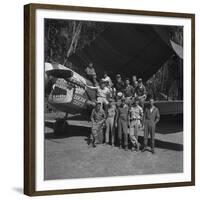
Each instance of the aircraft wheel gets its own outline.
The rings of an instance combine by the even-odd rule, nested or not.
[[[66,132],[67,128],[66,129],[67,125],[65,119],[59,119],[61,118],[57,119],[54,125],[54,133],[57,134],[64,134]]]

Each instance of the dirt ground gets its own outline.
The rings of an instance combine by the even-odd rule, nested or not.
[[[156,174],[167,173],[178,173],[183,172],[183,138],[182,121],[180,117],[175,117],[171,116],[167,118],[161,118],[156,131],[156,146],[155,151],[157,152],[153,155],[148,151],[142,153],[140,150],[139,152],[125,151],[116,147],[99,145],[95,148],[88,146],[87,142],[90,132],[89,123],[86,121],[81,121],[71,115],[72,119],[68,121],[69,125],[65,128],[63,133],[54,132],[53,128],[54,124],[55,114],[45,114],[45,176],[45,180],[78,178],[97,177],[119,176],[128,175]],[[143,140],[143,131],[141,130],[139,134],[140,135],[139,140],[142,144]]]

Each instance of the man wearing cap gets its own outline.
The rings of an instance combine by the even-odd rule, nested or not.
[[[93,84],[97,83],[96,82],[96,74],[95,70],[93,66],[93,64],[91,61],[89,64],[85,69],[86,77],[91,81],[92,81]]]
[[[104,110],[107,111],[107,107],[109,102],[108,101],[109,97],[110,99],[110,91],[108,87],[106,87],[106,85],[104,81],[102,79],[100,82],[100,86],[95,87],[91,86],[86,86],[91,89],[95,89],[97,92],[97,101],[100,102],[102,107],[104,107]]]
[[[102,79],[103,81],[108,83],[108,87],[110,87],[110,89],[113,85],[111,78],[108,76],[107,71],[106,73],[105,71]]]
[[[144,147],[142,151],[143,152],[147,149],[148,141],[148,137],[149,133],[151,137],[151,149],[153,154],[154,154],[155,138],[155,132],[156,124],[159,122],[160,118],[159,110],[154,104],[154,100],[151,96],[149,100],[149,104],[146,108],[144,114]]]
[[[101,107],[101,102],[98,102],[97,100],[95,108],[92,110],[91,117],[92,127],[91,132],[92,130],[92,135],[93,147],[96,147],[97,142],[98,143],[102,143],[103,141],[103,127],[105,120],[106,116],[104,111]]]
[[[141,78],[139,78],[138,81],[138,85],[135,90],[137,98],[138,97],[139,98],[141,107],[143,108],[144,106],[144,101],[146,100],[147,94],[145,86],[144,86]]]
[[[114,100],[112,99],[110,99],[109,102],[107,113],[106,125],[105,140],[105,144],[109,144],[110,134],[111,132],[111,143],[112,147],[114,146],[115,130],[115,122],[116,118],[115,120],[116,114],[116,107],[114,103]]]
[[[135,92],[133,86],[131,85],[130,84],[129,78],[126,78],[125,83],[124,95],[128,103],[131,99],[131,98],[135,96]]]
[[[127,105],[125,104],[125,100],[124,96],[121,100],[121,104],[118,108],[117,110],[116,121],[116,126],[118,126],[118,133],[119,147],[121,150],[122,146],[122,134],[124,138],[124,144],[126,152],[128,149],[128,110],[129,110]]]
[[[121,92],[123,93],[124,91],[124,83],[121,78],[121,76],[122,75],[118,74],[116,76],[116,82],[115,86],[116,90],[116,93]]]
[[[132,78],[132,85],[135,90],[136,86],[137,79],[136,75],[133,75]]]
[[[141,124],[141,121],[143,117],[143,110],[139,105],[139,99],[136,97],[134,100],[134,101],[129,110],[129,121],[130,133],[129,133],[131,144],[132,142],[132,151],[133,151],[135,147],[136,152],[137,151],[139,150],[138,133],[138,130]]]

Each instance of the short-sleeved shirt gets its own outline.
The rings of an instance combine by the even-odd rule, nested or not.
[[[143,115],[143,109],[138,105],[136,106],[132,106],[129,111],[129,115],[131,120],[138,120],[142,119]]]
[[[124,107],[120,106],[119,105],[118,111],[118,115],[120,120],[123,120],[128,121],[128,106],[126,105],[122,106]]]
[[[140,85],[142,86],[137,86],[135,90],[135,91],[137,95],[138,96],[140,96],[138,97],[142,96],[146,94],[146,89],[144,85]]]
[[[110,109],[109,107],[108,110],[108,118],[114,118],[116,113],[116,106],[115,105],[111,105]]]
[[[90,76],[96,75],[95,69],[92,67],[87,67],[85,70],[86,74]]]
[[[125,97],[130,97],[134,95],[135,91],[133,87],[134,86],[129,85],[125,87],[124,92]]]
[[[101,109],[98,111],[96,111],[95,107],[92,111],[91,115],[91,119],[94,120],[95,123],[98,123],[104,119],[105,119],[106,116],[104,111],[105,110]]]
[[[110,92],[109,88],[105,87],[103,88],[105,89],[101,89],[101,87],[98,87],[97,90],[97,97],[106,98],[107,98],[107,97],[110,93]]]

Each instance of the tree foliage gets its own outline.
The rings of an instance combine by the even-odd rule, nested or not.
[[[64,65],[66,65],[68,61],[68,57],[77,50],[82,48],[86,45],[90,44],[90,42],[94,40],[108,25],[109,27],[109,23],[96,22],[90,21],[84,21],[66,20],[46,19],[45,22],[45,61],[48,62],[55,61],[60,63]]]

